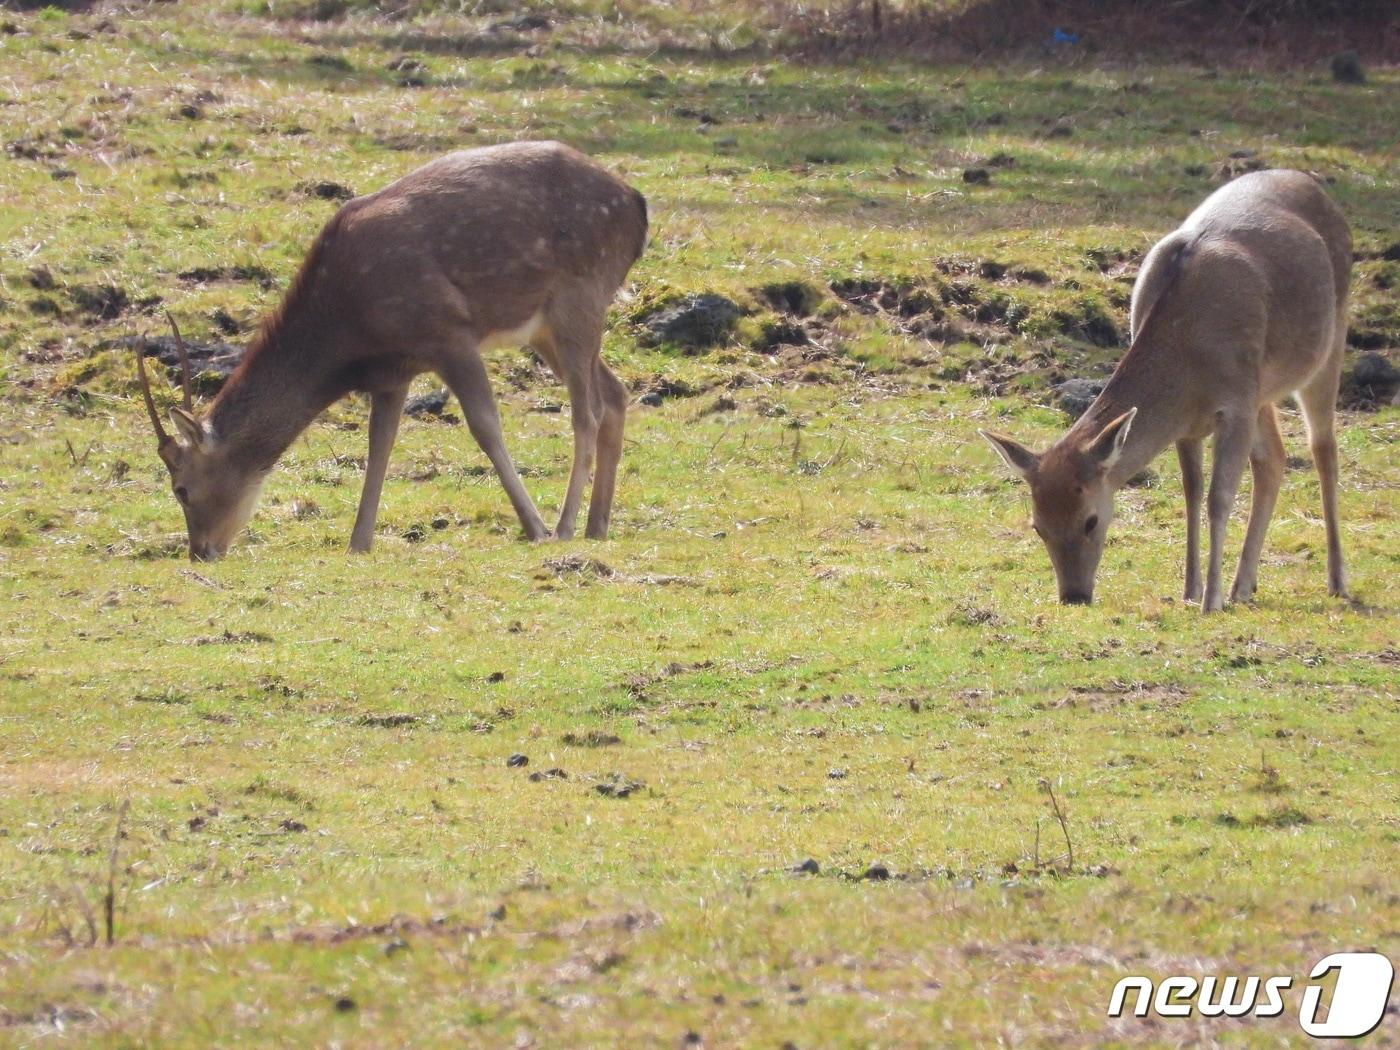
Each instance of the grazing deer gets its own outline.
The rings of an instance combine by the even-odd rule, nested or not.
[[[1182,470],[1187,516],[1185,598],[1208,612],[1223,608],[1221,570],[1226,525],[1247,460],[1253,475],[1252,508],[1230,600],[1247,602],[1255,591],[1259,557],[1286,463],[1274,402],[1292,392],[1302,407],[1320,480],[1327,538],[1328,594],[1346,594],[1337,509],[1338,452],[1334,434],[1334,414],[1345,341],[1351,250],[1350,232],[1340,211],[1314,179],[1300,172],[1278,170],[1245,175],[1216,191],[1147,255],[1134,288],[1131,307],[1132,342],[1103,390],[1081,419],[1049,450],[1038,455],[1006,436],[981,431],[1009,467],[1031,485],[1035,529],[1049,550],[1062,603],[1089,604],[1117,489],[1174,442]],[[1198,561],[1203,439],[1214,434],[1214,453],[1208,499],[1209,555],[1203,596]]]
[[[319,233],[279,309],[265,325],[202,420],[193,414],[186,357],[184,406],[170,412],[179,436],[173,439],[160,424],[138,350],[144,399],[188,527],[192,560],[219,558],[250,516],[264,478],[290,443],[329,405],[353,390],[370,394],[369,452],[350,550],[369,551],[389,456],[410,381],[423,372],[436,372],[459,399],[470,431],[495,468],[529,540],[550,536],[510,459],[481,351],[496,344],[526,344],[538,352],[569,392],[574,440],[572,468],[554,536],[570,539],[596,454],[597,465],[585,528],[588,538],[606,538],[622,444],[627,391],[599,357],[606,310],[644,245],[648,225],[643,196],[581,153],[555,142],[525,142],[457,152],[435,160],[380,191],[348,202]]]

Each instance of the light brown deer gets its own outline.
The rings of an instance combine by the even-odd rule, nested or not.
[[[1005,436],[981,431],[1011,470],[1030,483],[1035,528],[1048,549],[1064,604],[1090,603],[1116,490],[1174,442],[1183,474],[1187,518],[1185,596],[1208,612],[1223,608],[1221,573],[1226,527],[1247,460],[1253,475],[1252,506],[1230,600],[1249,601],[1255,592],[1260,553],[1286,464],[1274,403],[1292,392],[1302,407],[1321,484],[1327,543],[1328,594],[1346,595],[1337,506],[1338,453],[1334,433],[1334,415],[1345,341],[1352,243],[1345,219],[1317,181],[1302,172],[1280,170],[1248,174],[1219,189],[1146,256],[1132,296],[1130,346],[1101,393],[1080,420],[1047,451],[1039,455]],[[1209,553],[1203,593],[1197,556],[1203,483],[1202,442],[1214,434],[1214,452],[1208,499]]]
[[[526,142],[457,152],[433,161],[378,192],[349,201],[319,233],[280,308],[266,323],[203,419],[194,417],[186,383],[185,406],[171,411],[178,439],[163,430],[141,365],[146,404],[188,528],[192,560],[219,558],[250,517],[265,476],[292,441],[328,406],[353,390],[370,394],[369,453],[350,549],[362,553],[371,547],[385,473],[410,381],[422,372],[437,372],[459,399],[470,431],[494,467],[529,540],[550,535],[510,460],[481,351],[493,345],[525,344],[536,350],[569,391],[574,439],[573,463],[554,536],[569,539],[597,456],[585,535],[606,538],[623,438],[627,391],[599,357],[606,310],[645,245],[647,217],[644,197],[575,149],[553,142]]]

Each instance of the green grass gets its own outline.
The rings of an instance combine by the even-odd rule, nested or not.
[[[205,1046],[237,1037],[251,1044],[675,1045],[693,1031],[711,1046],[1090,1044],[1197,1039],[1272,1044],[1296,1035],[1295,1009],[1276,1022],[1109,1022],[1112,985],[1127,973],[1302,973],[1336,949],[1397,950],[1397,434],[1396,410],[1342,415],[1344,536],[1357,602],[1327,599],[1318,489],[1310,468],[1290,471],[1269,538],[1257,604],[1205,619],[1177,599],[1183,534],[1176,464],[1123,495],[1093,608],[1060,608],[1024,495],[974,433],[989,422],[1044,443],[1066,424],[1047,397],[1054,378],[1106,369],[1122,344],[1084,339],[1101,317],[1123,330],[1134,259],[1213,188],[1210,171],[1235,148],[1327,175],[1357,234],[1356,327],[1373,346],[1396,347],[1395,264],[1373,257],[1395,239],[1400,197],[1390,146],[1400,115],[1395,71],[1345,89],[1308,70],[1258,76],[1184,68],[814,66],[754,53],[648,48],[647,31],[586,17],[516,45],[468,47],[483,19],[276,25],[161,4],[122,18],[6,15],[19,31],[1,43],[0,188],[0,1044]],[[347,401],[305,434],[273,476],[247,537],[217,566],[191,566],[126,355],[104,341],[161,326],[164,306],[203,339],[222,309],[247,331],[279,294],[333,206],[298,187],[330,180],[364,193],[450,147],[550,135],[594,152],[648,194],[654,235],[607,335],[605,354],[639,395],[665,379],[697,392],[632,409],[612,541],[529,546],[464,426],[405,421],[371,557],[345,556],[364,452],[364,405]],[[543,509],[561,498],[571,445],[561,390],[514,351],[493,358],[511,449]],[[751,309],[728,346],[696,356],[638,348],[638,316],[670,296],[712,289]],[[757,353],[764,326],[784,322],[761,290],[787,280],[808,288],[812,347]],[[130,801],[115,866],[116,945],[103,947],[101,908],[119,807]],[[855,278],[891,290],[877,313],[847,306],[830,287]],[[132,304],[114,320],[94,318],[92,290],[111,284]],[[962,170],[1000,152],[1015,158],[984,187],[964,184]],[[404,89],[387,63],[406,52],[426,65],[427,86]],[[196,283],[177,276],[196,267],[244,267],[244,277]],[[1064,807],[1075,860],[1071,867],[1043,780]],[[1304,454],[1300,419],[1287,411],[1289,452]],[[643,785],[622,798],[597,791],[615,777]]]

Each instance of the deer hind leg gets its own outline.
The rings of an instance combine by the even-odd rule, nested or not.
[[[600,358],[595,361],[594,391],[597,398],[600,421],[597,442],[597,465],[589,507],[586,536],[591,539],[607,539],[611,510],[623,444],[623,435],[628,398],[626,388]]]
[[[1247,602],[1252,599],[1257,581],[1258,566],[1268,526],[1275,506],[1285,467],[1286,457],[1275,408],[1272,404],[1265,404],[1258,413],[1254,440],[1249,459],[1253,483],[1251,509],[1245,539],[1231,593],[1231,602]]]
[[[1328,587],[1329,595],[1343,597],[1347,595],[1346,577],[1341,546],[1338,507],[1338,472],[1339,459],[1334,426],[1335,412],[1345,340],[1346,326],[1344,317],[1339,315],[1331,355],[1328,361],[1297,394],[1308,429],[1311,453],[1318,472],[1326,527]]]
[[[1198,439],[1182,439],[1175,444],[1181,469],[1186,510],[1186,550],[1184,578],[1184,601],[1197,603],[1201,598],[1201,586],[1199,560],[1201,507],[1204,493],[1202,441]]]
[[[408,389],[406,385],[391,390],[375,392],[371,396],[369,427],[369,446],[363,487],[349,546],[351,553],[366,553],[371,549],[384,480],[392,447],[395,441]]]
[[[534,504],[519,477],[505,446],[498,410],[485,366],[475,347],[470,346],[446,357],[438,372],[458,399],[472,435],[492,464],[507,494],[528,539],[534,541],[545,539],[549,534]]]
[[[1246,463],[1254,442],[1255,411],[1251,410],[1225,409],[1220,412],[1214,439],[1212,474],[1207,500],[1207,513],[1209,524],[1209,554],[1202,610],[1206,613],[1223,609],[1224,603],[1221,581],[1224,541],[1230,515]]]
[[[574,443],[572,463],[566,491],[555,532],[556,537],[562,540],[573,539],[578,514],[593,468],[600,424],[599,398],[594,386],[595,368],[601,343],[601,324],[578,325],[576,318],[570,318],[570,326],[561,330],[552,326],[537,337],[535,346],[568,390]]]

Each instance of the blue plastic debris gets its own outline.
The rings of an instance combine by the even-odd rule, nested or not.
[[[1079,34],[1067,31],[1057,26],[1053,31],[1052,36],[1052,42],[1056,44],[1077,44],[1079,41]]]

